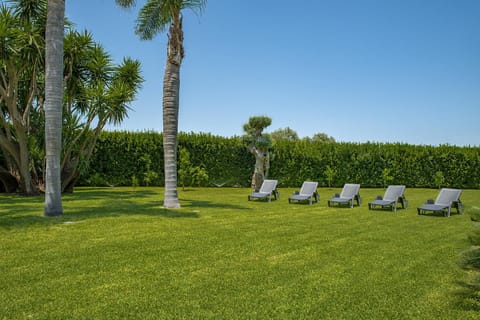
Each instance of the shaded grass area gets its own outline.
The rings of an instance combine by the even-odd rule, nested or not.
[[[461,253],[469,247],[468,235],[472,227],[468,213],[444,218],[436,215],[418,216],[415,208],[429,198],[435,198],[439,190],[423,189],[406,189],[410,207],[395,213],[380,210],[369,211],[366,203],[385,191],[378,189],[361,189],[364,202],[360,208],[328,208],[325,201],[340,189],[320,189],[321,202],[312,206],[288,203],[287,199],[294,189],[281,189],[281,200],[271,202],[247,201],[248,189],[206,188],[179,191],[182,210],[167,210],[162,208],[163,189],[157,188],[81,188],[63,198],[65,216],[57,218],[43,218],[43,198],[25,198],[0,194],[0,319],[375,319],[478,319],[479,304],[472,295],[468,283],[474,275],[458,268]],[[464,190],[462,199],[467,209],[480,206],[480,191]]]

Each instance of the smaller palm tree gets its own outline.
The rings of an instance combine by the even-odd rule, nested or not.
[[[207,0],[146,0],[146,4],[142,8],[136,21],[136,33],[144,40],[151,40],[156,34],[165,32],[168,27],[168,35],[167,58],[163,82],[163,140],[165,184],[164,207],[169,208],[180,208],[178,197],[177,186],[177,146],[178,124],[180,79],[180,69],[184,54],[182,20],[182,9],[189,9],[202,11],[206,5]],[[135,4],[135,0],[116,0],[117,4],[123,7],[130,7]]]

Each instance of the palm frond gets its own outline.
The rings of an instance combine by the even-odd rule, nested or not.
[[[207,0],[149,0],[141,9],[138,17],[136,21],[136,32],[142,40],[151,40],[156,34],[165,32],[170,24],[179,17],[183,9],[190,9],[201,14],[206,6]]]
[[[172,16],[165,14],[164,1],[160,1],[150,0],[145,5],[140,11],[138,17],[136,21],[136,34],[139,35],[142,40],[150,40],[158,33],[163,33],[166,29],[168,25],[172,20]]]
[[[116,4],[120,6],[125,8],[129,8],[134,6],[136,5],[136,1],[134,0],[115,0]]]
[[[181,9],[190,9],[199,13],[203,13],[207,3],[207,0],[183,0],[182,3]]]

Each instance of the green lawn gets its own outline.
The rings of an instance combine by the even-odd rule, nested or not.
[[[410,208],[393,213],[388,211],[369,211],[366,203],[385,191],[378,189],[361,189],[364,205],[352,208],[328,208],[325,201],[341,189],[319,189],[321,202],[312,206],[297,204],[289,205],[287,199],[294,189],[280,189],[281,199],[270,203],[246,200],[250,189],[192,189],[180,192],[182,210],[162,210],[163,189],[157,188],[80,188],[63,198],[65,216],[58,218],[43,218],[43,198],[26,198],[10,195],[0,195],[0,319],[479,319],[479,302],[470,299],[467,283],[473,275],[459,268],[460,254],[469,247],[468,235],[473,228],[468,213],[474,207],[480,207],[480,191],[465,190],[461,198],[466,205],[466,214],[445,218],[438,216],[418,216],[415,208],[429,198],[435,198],[439,190],[407,189]]]

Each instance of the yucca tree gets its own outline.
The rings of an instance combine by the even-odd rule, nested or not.
[[[47,17],[45,47],[46,48],[45,63],[46,70],[45,75],[45,143],[46,165],[45,188],[45,197],[44,216],[55,216],[63,214],[61,194],[61,160],[62,138],[62,118],[63,96],[63,82],[64,24],[65,0],[48,0],[47,7]]]
[[[168,29],[168,35],[167,56],[163,84],[163,137],[165,182],[164,205],[165,208],[180,208],[178,197],[177,186],[177,144],[178,124],[180,77],[180,69],[184,55],[182,20],[182,10],[189,9],[200,12],[205,8],[207,0],[146,0],[145,4],[141,9],[138,17],[136,21],[136,33],[144,40],[149,40],[159,33],[163,33]],[[123,7],[130,7],[135,5],[136,0],[116,0],[117,4]]]
[[[87,32],[80,33],[73,31],[67,34],[65,38],[65,72],[64,76],[65,86],[65,102],[64,113],[62,162],[62,191],[71,192],[80,175],[81,171],[87,167],[98,137],[107,124],[119,125],[127,116],[130,106],[143,82],[140,62],[127,57],[124,58],[121,64],[114,64],[110,54],[99,44],[95,43],[91,34]]]
[[[0,148],[5,158],[6,168],[0,167],[1,181],[10,185],[7,189],[14,191],[18,188],[19,192],[26,195],[34,195],[38,193],[31,175],[31,163],[30,146],[32,145],[31,130],[32,119],[31,113],[41,106],[43,100],[38,99],[39,83],[44,70],[44,44],[45,22],[43,18],[45,14],[46,2],[41,0],[18,0],[16,1],[8,1],[10,5],[2,2],[0,6],[0,77],[3,81],[0,81]],[[14,184],[10,183],[13,178],[17,182]]]

